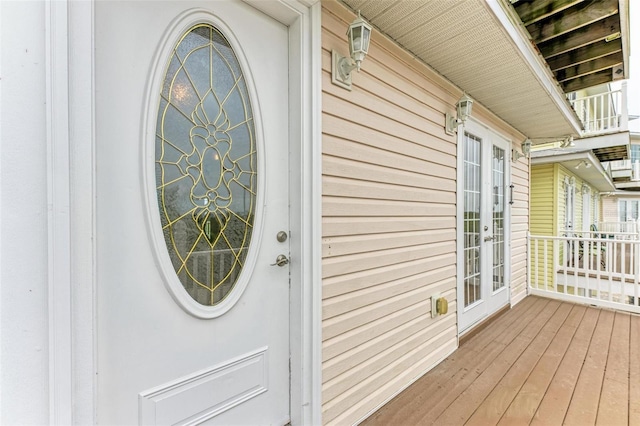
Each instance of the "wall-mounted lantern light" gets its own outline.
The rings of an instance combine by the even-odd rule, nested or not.
[[[585,160],[581,160],[583,161],[578,162],[574,167],[576,170],[582,167],[587,168],[587,169],[592,167],[591,163],[590,163]]]
[[[351,91],[352,72],[354,69],[360,71],[361,64],[368,52],[369,45],[372,27],[367,22],[363,20],[358,11],[358,16],[348,28],[347,33],[349,46],[350,58],[346,58],[333,49],[332,54],[332,83],[333,83]]]
[[[573,136],[566,136],[562,141],[560,148],[570,148],[575,146],[574,140]]]
[[[522,147],[522,152],[518,152],[517,150],[513,149],[512,152],[512,161],[517,161],[522,157],[526,158],[530,158],[532,143],[531,139],[527,138],[522,144],[521,149]]]
[[[474,100],[465,93],[456,104],[456,110],[457,114],[454,118],[450,113],[446,113],[445,117],[446,125],[445,130],[447,134],[452,135],[456,131],[458,124],[463,124],[471,114]]]

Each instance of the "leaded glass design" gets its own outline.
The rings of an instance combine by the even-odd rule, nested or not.
[[[203,305],[216,305],[230,293],[245,262],[253,228],[256,202],[256,147],[253,114],[246,82],[239,62],[230,44],[219,30],[208,24],[200,24],[191,28],[177,43],[168,62],[161,92],[156,131],[156,172],[157,194],[163,233],[173,266],[183,286],[195,301]]]
[[[480,235],[481,185],[481,139],[465,132],[463,165],[464,181],[463,193],[464,197],[464,306],[466,307],[473,304],[482,299],[480,267],[481,263]]]

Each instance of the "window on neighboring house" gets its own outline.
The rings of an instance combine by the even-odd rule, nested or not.
[[[634,182],[640,180],[640,145],[631,144],[630,147],[630,155],[629,160],[631,171],[631,178]]]
[[[630,145],[630,153],[631,163],[634,164],[638,161],[640,161],[640,145],[639,145],[634,144]]]
[[[619,216],[619,222],[636,221],[640,217],[639,212],[639,200],[628,200],[620,199],[618,208]]]

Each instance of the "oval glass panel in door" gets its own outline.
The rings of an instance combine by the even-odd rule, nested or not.
[[[239,63],[230,44],[220,31],[210,24],[200,24],[193,27],[179,40],[168,62],[160,98],[156,135],[156,173],[157,193],[162,227],[167,248],[176,273],[188,294],[200,304],[210,306],[218,304],[230,293],[242,269],[251,239],[256,201],[256,150],[254,121],[247,86]]]

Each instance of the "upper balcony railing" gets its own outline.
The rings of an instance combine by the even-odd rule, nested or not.
[[[600,233],[609,237],[620,236],[617,238],[626,239],[636,239],[640,234],[640,222],[631,220],[630,221],[620,222],[598,222],[597,227],[598,231],[591,231],[594,233]]]
[[[611,161],[603,163],[603,164],[613,179],[620,178],[626,178],[632,181],[640,181],[640,160],[636,159],[632,161],[630,158],[625,160],[621,160]]]
[[[620,89],[612,90],[598,94],[570,99],[572,106],[583,123],[584,129],[582,137],[628,130],[627,91],[626,82],[622,82]]]

